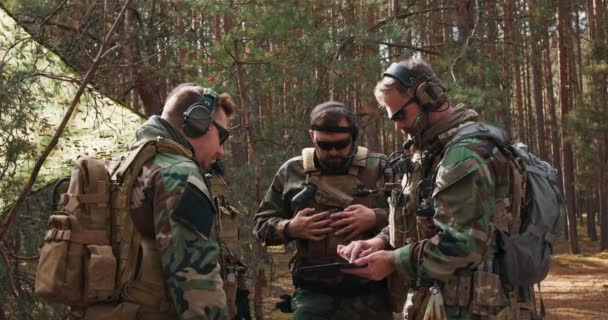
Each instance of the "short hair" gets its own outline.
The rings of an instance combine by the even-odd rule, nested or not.
[[[315,106],[310,115],[310,122],[311,126],[326,127],[337,127],[342,119],[346,119],[348,123],[348,126],[356,126],[354,113],[350,107],[340,102],[332,101],[328,101]]]
[[[177,128],[181,128],[183,121],[183,115],[189,107],[199,101],[200,101],[205,88],[195,83],[182,83],[177,86],[170,92],[164,105],[161,117],[165,119]],[[234,112],[235,106],[230,95],[226,93],[223,93],[218,96],[217,104],[214,110],[214,113],[221,109],[229,118]]]
[[[386,93],[394,89],[402,95],[409,94],[412,96],[415,95],[413,91],[418,84],[423,81],[431,81],[441,87],[441,82],[429,64],[421,58],[411,58],[397,62],[406,68],[410,71],[410,76],[416,80],[414,86],[408,87],[403,84],[393,77],[385,76],[377,83],[374,90],[374,94],[378,102],[383,103]]]

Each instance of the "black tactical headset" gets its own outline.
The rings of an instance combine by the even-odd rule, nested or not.
[[[400,83],[407,88],[414,88],[414,98],[422,108],[423,111],[427,112],[435,110],[445,103],[447,100],[447,95],[444,88],[440,84],[433,81],[434,75],[432,74],[426,74],[416,77],[412,76],[412,71],[401,64],[397,63],[392,63],[390,67],[383,73],[383,77],[390,77],[395,79]]]
[[[203,93],[200,100],[190,106],[183,115],[183,128],[184,132],[188,137],[197,138],[205,134],[210,128],[213,121],[212,117],[218,101],[218,96],[216,92],[208,88],[204,88]]]

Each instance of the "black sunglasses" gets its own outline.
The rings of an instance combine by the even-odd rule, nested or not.
[[[330,142],[331,141],[323,141],[315,139],[314,140],[316,145],[321,149],[327,151],[334,149],[339,150],[343,149],[350,145],[351,141],[352,141],[350,136],[349,138],[342,140]]]
[[[405,117],[405,111],[406,107],[417,101],[416,100],[414,97],[412,97],[396,112],[389,118],[392,122],[403,120]]]
[[[217,128],[219,136],[220,144],[221,145],[222,145],[226,142],[230,135],[230,132],[225,128],[219,124],[214,120],[212,120],[212,124]]]

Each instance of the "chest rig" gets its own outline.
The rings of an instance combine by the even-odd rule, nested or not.
[[[376,182],[380,178],[378,162],[368,161],[369,149],[359,147],[346,174],[338,175],[328,175],[320,171],[314,164],[314,148],[307,148],[302,150],[303,166],[306,176],[304,189],[311,190],[303,207],[314,208],[317,213],[325,211],[338,212],[353,204],[360,204],[370,208],[374,208],[372,195],[376,187]],[[292,263],[293,278],[295,286],[314,286],[331,287],[346,282],[355,284],[368,281],[360,278],[344,274],[338,270],[304,271],[297,270],[302,267],[340,262],[345,261],[337,255],[337,246],[340,244],[347,245],[351,240],[347,241],[341,236],[336,236],[332,231],[327,237],[320,241],[300,240],[296,241],[297,251]],[[365,239],[373,237],[376,230],[371,230],[352,240]]]
[[[403,155],[400,161],[404,163],[398,171],[403,176],[399,185],[391,186],[393,190],[389,199],[389,205],[390,243],[392,247],[397,248],[416,241],[432,237],[437,231],[432,219],[435,212],[433,206],[432,195],[434,187],[434,172],[440,160],[439,154],[441,150],[441,146],[421,152],[417,151],[413,153],[408,152]]]

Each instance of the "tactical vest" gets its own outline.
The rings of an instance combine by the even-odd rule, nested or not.
[[[46,299],[70,306],[69,319],[160,319],[177,319],[162,273],[160,253],[155,239],[143,237],[132,222],[130,206],[131,191],[145,164],[159,153],[177,154],[184,157],[184,161],[192,158],[192,153],[171,140],[158,138],[147,142],[135,150],[105,163],[89,157],[80,158],[72,176],[68,192],[61,197],[60,204],[61,210],[49,218],[49,228],[41,253],[36,278],[36,293]],[[207,192],[204,181],[196,181]]]
[[[314,184],[317,188],[314,198],[307,203],[306,207],[315,208],[316,212],[328,211],[332,209],[342,210],[352,204],[360,204],[373,209],[373,200],[371,195],[361,191],[368,190],[373,190],[377,188],[376,183],[382,177],[378,175],[380,171],[380,163],[377,158],[368,158],[369,150],[363,147],[359,147],[346,174],[340,175],[326,175],[316,168],[314,162],[314,148],[306,148],[302,150],[303,166],[306,176],[306,183]],[[339,244],[345,245],[349,243],[342,237],[335,236],[333,232],[321,241],[300,240],[296,242],[297,251],[292,263],[293,276],[294,284],[298,287],[310,287],[331,288],[339,285],[351,287],[370,282],[359,277],[348,275],[337,270],[297,272],[300,267],[340,262],[345,262],[337,253],[337,248]],[[368,239],[374,236],[376,230],[370,230],[352,240]]]
[[[238,303],[237,299],[239,290],[246,290],[246,286],[244,274],[247,268],[240,260],[237,254],[239,243],[239,212],[232,206],[228,202],[226,198],[228,194],[228,186],[223,177],[219,174],[214,173],[209,180],[213,197],[213,201],[217,212],[217,216],[214,227],[216,238],[220,246],[221,253],[220,258],[221,272],[223,283],[223,288],[227,298],[227,306],[230,319],[232,319],[240,312],[237,308]]]
[[[407,244],[412,243],[421,238],[417,227],[416,210],[418,200],[416,196],[416,189],[421,179],[421,174],[420,153],[417,152],[410,156],[411,165],[410,172],[404,173],[399,186],[389,199],[389,234],[390,238],[389,243],[394,248],[399,248]]]
[[[407,163],[406,168],[409,171],[403,174],[398,184],[389,183],[386,188],[393,190],[388,200],[389,206],[389,244],[394,248],[399,248],[423,238],[419,235],[419,230],[416,213],[417,204],[416,189],[421,179],[421,172],[420,153],[416,151],[413,155],[409,153],[405,155]],[[392,311],[396,313],[402,313],[407,297],[409,286],[403,276],[397,272],[393,272],[388,277],[388,286]]]

